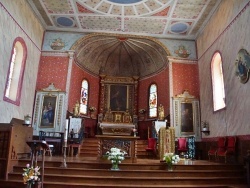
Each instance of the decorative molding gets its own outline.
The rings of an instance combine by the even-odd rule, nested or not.
[[[169,63],[172,62],[170,63],[175,63],[190,64],[197,64],[198,62],[198,60],[192,60],[185,58],[176,57],[172,56],[168,56]]]
[[[69,57],[69,53],[67,52],[61,52],[47,51],[43,51],[41,54],[41,56],[46,56],[61,57]]]

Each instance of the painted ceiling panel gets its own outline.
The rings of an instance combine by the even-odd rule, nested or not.
[[[27,0],[45,28],[46,30],[55,31],[60,31],[85,32],[89,33],[99,31],[107,33],[113,32],[117,32],[121,34],[139,34],[143,33],[147,36],[158,37],[164,37],[176,39],[184,39],[195,40],[201,31],[206,26],[207,22],[217,8],[221,1],[222,0]],[[180,25],[173,25],[173,21],[178,21]],[[180,23],[193,23],[187,25]]]

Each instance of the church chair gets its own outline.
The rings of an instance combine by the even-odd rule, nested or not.
[[[179,138],[178,137],[177,150],[177,151],[180,156],[181,157],[185,157],[185,155],[187,155],[188,148],[187,145],[187,139],[183,137]]]
[[[157,145],[156,140],[155,138],[148,138],[148,145],[145,149],[148,155],[148,157],[151,153],[153,157],[157,155],[156,150],[156,143]]]
[[[226,146],[224,150],[219,150],[217,153],[217,155],[218,159],[222,157],[223,158],[225,159],[225,163],[227,163],[227,160],[229,156],[233,156],[236,160],[236,137],[234,136],[231,136],[227,137],[227,142]]]
[[[212,156],[213,156],[216,161],[218,159],[217,156],[218,153],[222,153],[225,152],[226,142],[226,137],[219,137],[218,141],[217,142],[217,147],[210,147],[209,152],[208,150],[208,154],[209,160],[210,160]]]

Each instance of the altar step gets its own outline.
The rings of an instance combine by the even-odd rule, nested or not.
[[[98,155],[98,150],[99,148],[98,143],[98,139],[96,138],[85,138],[82,143],[80,149],[79,156],[82,157],[97,157]],[[145,149],[147,146],[147,140],[137,140],[137,156],[138,158],[142,158],[153,157],[148,155]]]
[[[82,143],[80,148],[80,152],[78,152],[80,158],[81,157],[96,157],[97,159],[99,147],[98,143],[98,139],[96,138],[85,138]]]
[[[183,187],[229,187],[240,188],[247,187],[246,184],[245,172],[243,166],[241,165],[215,164],[210,162],[202,162],[189,160],[187,161],[182,161],[177,165],[175,165],[173,171],[167,171],[166,164],[157,161],[151,162],[146,160],[142,164],[140,159],[138,163],[126,163],[125,161],[119,165],[120,169],[119,171],[111,171],[110,169],[111,165],[109,161],[104,161],[100,162],[94,161],[86,161],[83,159],[75,157],[75,162],[71,161],[67,162],[67,168],[60,168],[61,163],[60,159],[56,161],[52,161],[46,160],[45,165],[44,188],[76,188],[80,187],[101,188],[113,188],[117,187],[124,188],[135,188],[144,187],[151,188],[155,187],[157,188],[174,187],[178,188]],[[30,160],[19,160],[17,165],[13,168],[13,172],[8,175],[8,181],[0,181],[0,188],[23,187],[22,178],[22,170],[29,161]],[[41,162],[39,162],[38,166],[41,166]]]

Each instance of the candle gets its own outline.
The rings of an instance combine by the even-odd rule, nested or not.
[[[64,140],[67,144],[68,131],[68,119],[66,119],[65,130],[64,136]]]

